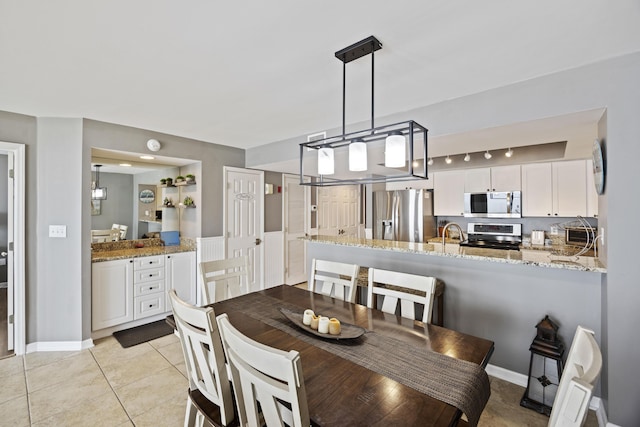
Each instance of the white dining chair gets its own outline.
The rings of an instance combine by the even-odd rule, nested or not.
[[[582,426],[585,422],[593,390],[601,372],[602,364],[602,356],[593,331],[578,326],[573,340],[554,400],[548,426],[553,427]]]
[[[374,308],[374,296],[383,298],[381,309],[385,313],[395,314],[399,306],[401,316],[415,320],[420,320],[424,323],[431,323],[436,281],[434,277],[423,276],[374,268],[369,268],[368,275],[368,291],[367,304],[369,308]],[[423,314],[421,319],[416,319],[415,303],[421,304],[423,308]]]
[[[182,346],[189,382],[189,387],[185,420],[185,426],[203,426],[205,421],[210,424],[227,426],[235,419],[231,389],[223,349],[213,308],[203,308],[190,305],[179,298],[175,290],[170,290],[169,294],[176,326]]]
[[[350,302],[355,303],[356,298],[357,282],[359,267],[358,265],[332,261],[313,259],[308,286],[308,290]]]
[[[240,256],[233,258],[202,262],[199,265],[200,272],[202,280],[203,306],[248,293],[249,289],[249,280],[251,276],[251,271],[248,256]]]
[[[286,424],[293,427],[309,427],[310,420],[300,355],[297,351],[292,350],[287,352],[264,345],[249,338],[236,329],[230,322],[226,313],[216,317],[226,357],[230,367],[239,419],[242,426],[258,427],[263,425],[280,427]]]
[[[112,230],[118,230],[119,240],[125,240],[128,229],[128,225],[117,224],[114,223],[112,226]]]

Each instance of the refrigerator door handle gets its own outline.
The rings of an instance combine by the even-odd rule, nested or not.
[[[399,210],[400,198],[398,194],[394,194],[393,197],[393,235],[391,240],[398,240],[399,236],[399,217],[400,213]]]

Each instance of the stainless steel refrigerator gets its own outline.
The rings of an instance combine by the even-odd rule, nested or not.
[[[373,239],[380,239],[413,242],[425,242],[431,237],[437,236],[436,222],[433,213],[433,192],[429,190],[415,189],[408,190],[382,191],[373,191]]]

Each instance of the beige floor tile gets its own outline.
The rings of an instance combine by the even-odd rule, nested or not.
[[[78,375],[63,382],[59,382],[50,386],[29,394],[29,403],[32,422],[39,422],[60,413],[86,403],[98,397],[107,393],[113,393],[111,388],[100,371],[96,372],[88,372]]]
[[[29,410],[27,395],[23,395],[7,401],[0,403],[0,424],[3,425],[15,427],[27,427],[30,425]]]
[[[20,372],[13,375],[7,376],[3,378],[0,382],[0,403],[8,401],[20,396],[26,396],[27,392],[26,387],[25,377],[23,372]]]
[[[171,427],[183,425],[186,406],[186,394],[181,398],[176,398],[159,405],[140,415],[132,419],[136,427]]]
[[[42,366],[66,359],[77,355],[81,353],[81,351],[62,351],[58,352],[41,352],[29,353],[25,355],[25,365],[27,370],[30,370]]]
[[[139,380],[116,389],[117,396],[131,418],[133,418],[148,411],[164,402],[183,397],[186,399],[188,384],[187,380],[172,366],[167,368]]]
[[[108,364],[100,364],[107,379],[114,388],[119,388],[123,386],[134,382],[172,366],[165,358],[156,351],[152,349],[152,351],[145,352],[132,358],[124,360],[112,359]]]
[[[188,376],[186,367],[186,363],[184,361],[181,363],[179,363],[175,365],[175,367],[187,380],[188,378]]]
[[[177,343],[179,343],[179,339],[177,335],[173,334],[171,334],[166,336],[150,341],[149,342],[150,345],[157,349],[165,346]]]
[[[38,422],[33,424],[34,427],[39,427],[50,426],[54,427],[61,426],[78,426],[107,427],[119,425],[123,423],[131,423],[128,416],[113,392],[111,391],[81,404]]]
[[[51,363],[45,364],[26,371],[27,386],[30,393],[87,373],[100,373],[99,367],[92,355],[89,351],[76,353],[72,356],[59,359]]]
[[[147,343],[139,344],[139,345],[123,349],[116,339],[111,336],[97,341],[94,346],[90,350],[98,362],[101,366],[109,364],[122,363],[146,353],[154,351],[153,347]]]
[[[177,342],[161,347],[157,348],[157,351],[161,354],[173,365],[185,362],[182,346],[179,340]]]
[[[4,377],[16,374],[24,371],[24,356],[14,356],[0,360],[0,379],[4,378]]]

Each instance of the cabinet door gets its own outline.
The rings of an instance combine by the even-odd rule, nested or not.
[[[387,182],[385,185],[385,189],[388,191],[410,189],[433,189],[433,179],[434,173],[427,173],[427,179],[419,179],[407,181]]]
[[[595,188],[594,178],[593,171],[593,162],[590,158],[587,162],[586,166],[587,206],[587,216],[597,218],[598,216],[598,195]]]
[[[165,284],[167,290],[175,289],[179,297],[192,305],[196,305],[196,273],[195,252],[184,252],[168,255],[166,255],[166,280]],[[167,297],[167,303],[166,310],[170,312],[171,308],[170,302]]]
[[[464,192],[483,192],[492,191],[491,178],[491,168],[481,168],[479,169],[469,169],[464,171],[465,177],[465,185]]]
[[[586,195],[586,160],[575,160],[577,161],[554,162],[552,171],[553,175],[553,194],[554,216],[565,217],[586,216],[586,208],[587,204]]]
[[[462,216],[464,209],[465,175],[464,171],[444,171],[434,173],[434,215],[439,216]]]
[[[533,163],[522,165],[521,169],[522,183],[522,196],[523,216],[552,216],[553,207],[552,204],[552,182],[551,163]]]
[[[97,330],[134,320],[133,311],[133,260],[128,259],[96,263],[92,263],[92,330]]]
[[[516,191],[521,190],[521,169],[520,165],[509,165],[507,166],[491,167],[491,191]]]

